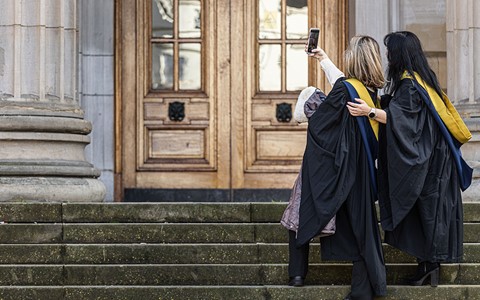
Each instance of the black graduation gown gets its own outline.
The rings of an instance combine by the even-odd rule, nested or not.
[[[336,214],[336,233],[331,236],[321,238],[321,251],[323,260],[347,260],[351,261],[364,260],[368,271],[368,276],[372,287],[376,295],[386,295],[386,289],[385,268],[380,236],[374,203],[376,199],[371,185],[365,150],[357,122],[345,106],[350,97],[342,81],[346,78],[341,78],[335,84],[329,95],[309,120],[307,135],[307,143],[302,166],[302,186],[297,245],[303,245],[319,234],[332,217]]]
[[[461,195],[457,173],[452,154],[448,145],[432,115],[410,79],[404,79],[390,102],[381,105],[386,107],[387,117],[387,124],[380,127],[378,164],[379,200],[382,226],[385,231],[385,242],[416,257],[421,261],[442,262],[457,262],[461,260],[463,253],[463,213]]]

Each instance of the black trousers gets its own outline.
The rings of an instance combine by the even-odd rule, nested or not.
[[[300,276],[304,278],[306,277],[308,269],[309,243],[304,245],[299,248],[296,247],[296,231],[289,231],[289,264],[288,269],[289,277]]]
[[[366,267],[364,260],[360,260],[353,262],[352,274],[351,289],[351,295],[353,299],[360,300],[374,300],[374,294],[368,275]]]
[[[306,277],[308,270],[309,244],[308,243],[298,248],[296,246],[296,232],[292,231],[289,231],[289,264],[288,269],[289,277],[300,276],[304,278]],[[374,298],[373,294],[373,290],[370,283],[365,263],[363,260],[353,261],[351,288],[351,295],[354,299],[363,300],[371,300]]]

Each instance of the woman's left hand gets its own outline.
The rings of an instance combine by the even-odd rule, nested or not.
[[[371,109],[366,102],[361,99],[357,98],[354,99],[358,102],[357,103],[351,102],[352,101],[347,102],[347,107],[349,111],[352,116],[366,116],[370,113]]]

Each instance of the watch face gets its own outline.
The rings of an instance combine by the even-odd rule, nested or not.
[[[375,117],[375,113],[371,113],[373,112],[369,113],[368,117],[369,115],[369,118],[374,118]]]

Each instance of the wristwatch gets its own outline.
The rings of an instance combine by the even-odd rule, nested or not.
[[[371,108],[370,112],[368,113],[368,117],[371,119],[375,119],[376,115],[377,117],[376,110],[375,108]]]

